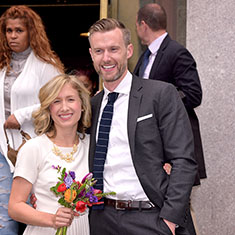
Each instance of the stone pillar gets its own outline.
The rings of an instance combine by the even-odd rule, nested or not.
[[[235,235],[235,165],[234,161],[235,157],[235,94],[235,26],[235,4],[234,0],[221,1],[201,0],[187,0],[187,25],[186,46],[192,53],[197,62],[199,72],[203,90],[203,101],[201,106],[196,109],[200,122],[208,178],[203,180],[201,186],[193,190],[192,200],[197,220],[197,226],[199,231],[199,235]]]

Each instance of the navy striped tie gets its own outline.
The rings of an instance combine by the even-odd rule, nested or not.
[[[113,111],[113,105],[117,98],[119,94],[120,93],[113,92],[108,94],[108,101],[105,107],[104,107],[100,122],[98,135],[98,139],[96,145],[94,160],[93,175],[94,177],[97,181],[95,185],[95,188],[103,191],[103,174],[105,161],[108,148],[109,138],[109,134],[112,121]],[[103,205],[96,205],[98,206],[93,206],[93,209],[103,209]]]

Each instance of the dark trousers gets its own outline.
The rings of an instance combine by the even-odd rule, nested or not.
[[[19,228],[18,235],[22,235],[23,234],[26,227],[26,224],[20,223],[19,224]]]
[[[141,210],[143,211],[135,210],[127,210],[123,211],[121,210],[117,210],[110,206],[105,206],[104,210],[90,210],[90,234],[93,235],[148,235],[172,235],[171,231],[163,220],[159,216],[160,210],[159,208],[155,208],[148,210]],[[190,214],[188,217],[189,227],[185,228],[180,227],[176,229],[176,235],[196,235]]]

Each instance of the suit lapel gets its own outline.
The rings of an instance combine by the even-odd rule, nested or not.
[[[163,41],[158,51],[153,64],[150,72],[149,79],[154,79],[154,80],[158,79],[156,77],[156,71],[158,71],[158,67],[162,58],[164,54],[164,51],[171,39],[169,35],[167,35]]]
[[[101,91],[101,92],[94,97],[93,97],[91,102],[92,106],[92,124],[90,130],[90,140],[89,157],[89,163],[90,171],[94,170],[93,169],[93,163],[95,151],[96,143],[96,139],[97,127],[100,110],[101,105],[104,93],[104,91]]]
[[[139,108],[142,96],[142,94],[140,91],[142,87],[142,79],[140,79],[134,75],[133,76],[132,83],[129,100],[128,115],[127,125],[128,127],[128,136],[130,147],[132,157],[134,156],[135,142],[135,133],[138,115],[139,113]]]

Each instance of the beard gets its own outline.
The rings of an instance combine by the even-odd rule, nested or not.
[[[96,68],[96,72],[97,72],[99,76],[101,76],[104,82],[110,83],[118,80],[122,77],[125,72],[127,68],[127,64],[123,64],[123,65],[119,67],[117,73],[112,77],[106,76],[103,74],[101,69],[100,68],[99,66],[97,70]]]

